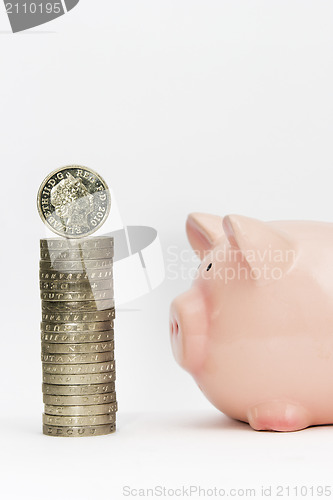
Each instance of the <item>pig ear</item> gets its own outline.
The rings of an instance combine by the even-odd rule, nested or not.
[[[237,215],[230,215],[223,218],[223,228],[225,233],[232,248],[239,250],[251,269],[250,277],[259,283],[263,284],[280,279],[294,264],[296,257],[296,250],[295,246],[290,240],[288,235],[281,232],[272,225],[255,219]]]
[[[189,241],[193,249],[199,252],[200,258],[202,258],[205,252],[213,247],[218,240],[223,237],[222,218],[223,217],[214,215],[201,213],[191,213],[188,217],[186,223],[186,230]]]

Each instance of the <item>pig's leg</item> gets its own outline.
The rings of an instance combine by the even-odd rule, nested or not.
[[[274,400],[258,404],[250,408],[247,413],[248,421],[251,427],[255,430],[288,431],[295,431],[303,429],[311,425],[311,420],[308,411],[302,406],[296,403],[287,402],[279,400]]]

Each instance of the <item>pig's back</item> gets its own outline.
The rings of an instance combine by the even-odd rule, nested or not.
[[[296,260],[295,266],[299,269],[301,269],[318,283],[326,292],[331,294],[333,299],[333,223],[310,221],[275,221],[270,223],[288,235],[292,244],[295,244]]]

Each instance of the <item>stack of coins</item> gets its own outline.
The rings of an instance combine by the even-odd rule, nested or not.
[[[113,237],[97,237],[79,240],[59,238],[42,239],[40,242],[41,252],[40,268],[39,272],[42,308],[41,334],[43,381],[43,400],[45,405],[43,417],[43,433],[52,436],[88,436],[109,434],[115,431],[117,405],[115,387],[114,328],[115,309],[113,289]]]

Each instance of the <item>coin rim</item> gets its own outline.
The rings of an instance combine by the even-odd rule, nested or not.
[[[115,307],[98,311],[90,311],[84,312],[84,314],[91,313],[95,314],[101,312],[109,311],[113,310],[114,312],[113,318],[112,321],[114,321],[116,317],[115,314]],[[59,314],[57,315],[64,314],[81,314],[74,311],[73,311],[62,313],[64,312],[48,312],[42,311],[42,317],[43,319],[43,314]],[[90,321],[82,320],[76,320],[77,323],[94,322],[100,322],[105,320],[95,319]],[[71,322],[71,323],[74,321],[62,320],[56,320],[58,321],[53,321],[53,323],[66,324],[64,323]]]
[[[116,423],[117,416],[116,413],[109,413],[94,415],[53,415],[42,413],[42,419],[43,425],[55,426],[64,427],[85,427],[90,426],[105,425],[112,424]],[[99,418],[103,419],[106,417],[112,418],[113,421],[106,422],[102,423],[77,423],[70,425],[64,421],[64,423],[48,423],[44,421],[48,418],[54,419],[58,418],[63,419],[78,419],[82,418],[88,420],[88,418]]]
[[[70,321],[62,323],[59,322],[43,321],[40,322],[40,331],[43,333],[53,333],[51,334],[60,333],[95,333],[103,331],[105,332],[107,331],[114,330],[114,324],[112,324],[115,320],[109,320],[111,321],[105,320],[107,321],[98,321],[100,322],[94,321],[80,322]],[[69,326],[76,326],[80,324],[85,325],[95,325],[98,323],[103,323],[101,330],[89,330],[88,328],[85,330],[77,330],[74,328],[73,330],[69,329],[63,330],[54,330],[54,331],[46,329],[47,326],[60,327],[60,325]],[[106,322],[109,325],[105,325]]]
[[[72,312],[76,313],[85,312],[97,312],[116,308],[115,307],[115,299],[109,299],[78,301],[73,301],[69,300],[61,301],[51,301],[41,300],[41,304],[42,312],[66,312],[64,313]],[[105,307],[105,309],[99,309],[98,306],[101,305],[107,305],[105,304],[100,304],[104,302],[108,302],[108,307]],[[76,310],[75,308],[86,307],[88,302],[89,308],[80,309]],[[63,306],[70,307],[70,309],[64,310]],[[114,305],[109,305],[111,303]],[[96,307],[91,307],[94,305]]]
[[[59,242],[62,241],[70,240],[72,239],[67,237],[61,236],[63,237],[55,238],[40,238],[40,249],[48,249],[49,247],[48,245],[44,245],[44,243],[50,240],[54,242],[55,241]],[[109,236],[107,234],[94,237],[95,239],[99,239],[103,240],[104,238],[106,239],[110,239],[110,243],[112,240],[112,244],[111,246],[113,249],[114,245],[114,238],[113,236]],[[108,248],[106,247],[99,247],[99,249]],[[57,249],[53,249],[56,250],[60,250],[63,248],[59,248]],[[80,244],[80,240],[76,243]],[[90,241],[94,238],[92,238],[87,241]]]
[[[106,394],[110,392],[115,392],[115,381],[113,382],[104,383],[98,384],[91,384],[76,386],[78,385],[61,385],[45,383],[42,383],[42,393],[47,395],[64,396],[74,396],[89,395]],[[91,386],[92,387],[96,387],[101,388],[105,386],[110,386],[114,388],[107,392],[101,391],[95,392],[86,392],[82,391],[84,388],[89,390]],[[69,387],[75,391],[70,394],[63,394],[62,392],[63,390],[67,391]],[[57,391],[57,393],[51,393],[45,390],[44,385],[49,386],[49,390]],[[62,406],[74,406],[72,405],[59,405]],[[79,389],[78,394],[76,391]],[[53,406],[59,406],[58,404]],[[83,404],[78,406],[84,406]]]
[[[107,290],[113,288],[114,281],[112,276],[112,279],[91,280],[73,282],[73,283],[65,281],[57,280],[40,280],[39,284],[40,292],[44,291],[48,291],[61,292],[61,291],[68,292],[83,292],[87,290],[90,291],[94,291]],[[67,288],[59,288],[64,285],[71,285]],[[48,284],[46,288],[43,287],[44,284]],[[54,286],[54,288],[49,288],[49,286]]]
[[[62,262],[73,261],[80,260],[99,260],[109,258],[114,258],[114,247],[109,248],[88,250],[84,249],[80,249],[56,250],[40,249],[40,260],[42,261],[55,262],[53,261]],[[78,258],[68,257],[64,257],[61,255],[67,252],[78,253],[84,253],[88,254],[94,252],[99,253],[96,255],[99,255],[105,251],[105,253],[112,252],[112,256],[104,256],[100,257],[96,256],[92,257],[88,257],[84,255]],[[58,257],[51,257],[52,252],[59,253]],[[41,253],[44,252],[48,254],[45,258]]]
[[[57,375],[55,374],[66,375],[75,375],[80,374],[84,375],[89,374],[94,374],[109,373],[115,371],[115,366],[116,360],[110,360],[105,362],[87,363],[69,364],[65,364],[46,363],[42,362],[42,374],[47,373]],[[72,369],[75,371],[68,373],[62,373],[45,371],[45,367],[61,368],[63,369],[66,367],[67,370]],[[98,369],[103,367],[101,366],[109,363],[113,363],[113,367],[108,367],[100,372],[100,370],[96,371],[91,371],[96,364]],[[78,367],[85,368],[90,371],[84,371],[79,373],[74,370]]]
[[[44,404],[44,413],[49,415],[58,416],[82,416],[89,415],[88,411],[89,409],[94,412],[98,412],[91,415],[116,414],[118,411],[118,402],[117,400],[111,403],[104,403],[97,405],[54,405]],[[63,414],[55,413],[47,413],[47,410],[51,411],[49,407],[61,408],[65,411],[72,412],[75,414],[67,413]],[[74,413],[76,411],[86,411],[86,413],[78,414],[80,413]],[[114,408],[109,412],[105,407],[110,407]],[[97,407],[102,407],[103,406],[99,411]],[[100,410],[103,413],[98,413]]]
[[[44,406],[46,404],[56,406],[86,406],[98,404],[109,404],[104,402],[100,403],[90,402],[84,404],[81,402],[77,402],[77,399],[73,400],[72,397],[77,398],[88,397],[104,396],[108,394],[110,394],[113,399],[110,403],[115,402],[116,402],[116,390],[106,393],[105,392],[97,394],[75,395],[77,394],[71,395],[61,395],[47,394],[43,393],[43,402]],[[55,404],[44,400],[49,397],[52,398],[54,397],[59,398],[68,398],[72,401],[69,403],[59,403]]]
[[[115,423],[113,424],[108,424],[93,426],[72,426],[64,427],[54,426],[43,424],[42,431],[44,435],[54,437],[61,437],[68,438],[75,437],[73,438],[82,437],[95,437],[107,435],[111,434],[116,432],[117,428]],[[104,432],[93,434],[66,434],[50,433],[46,432],[46,428],[63,429],[75,429],[75,430],[84,428],[85,429],[95,428],[102,427],[108,427],[113,426],[112,430],[107,430]]]
[[[114,370],[102,373],[82,374],[58,374],[42,373],[42,382],[47,384],[54,385],[96,385],[116,381],[116,370]],[[61,383],[61,379],[60,382],[57,377],[68,378],[76,377],[81,378],[78,380],[68,380]],[[98,376],[99,377],[108,379],[105,381],[102,380],[97,382],[94,380],[99,380]],[[93,383],[89,378],[95,381]],[[82,380],[83,376],[85,378]]]
[[[109,269],[112,273],[112,275],[105,278],[89,278],[89,272],[95,272],[96,269],[78,272],[77,270],[72,271],[65,271],[47,270],[39,269],[39,282],[55,282],[74,283],[89,282],[98,281],[113,280],[113,266],[110,266]],[[86,278],[73,279],[61,278],[58,277],[54,279],[50,278],[41,278],[41,275],[43,272],[57,274],[55,273],[62,274],[86,274],[87,276]],[[102,268],[104,270],[108,268]]]
[[[41,353],[41,360],[43,363],[56,364],[84,364],[88,363],[101,362],[99,361],[82,361],[82,360],[79,362],[75,360],[73,362],[67,361],[55,362],[54,360],[52,361],[46,361],[42,358],[45,356],[55,356],[53,357],[59,356],[63,357],[65,356],[69,356],[72,354],[83,356],[101,355],[104,354],[112,355],[114,357],[110,359],[106,359],[105,361],[111,361],[115,359],[114,356],[114,350],[110,350],[112,351],[108,351],[93,353]]]
[[[92,354],[96,354],[115,351],[114,350],[115,343],[113,338],[112,340],[96,342],[88,342],[80,343],[76,342],[72,343],[52,343],[45,341],[41,340],[41,351],[42,355],[47,354]],[[102,344],[107,344],[106,348],[102,350],[97,350],[98,348],[102,348]],[[61,351],[56,349],[66,349],[65,351]],[[73,351],[70,350],[70,346],[73,346]],[[75,349],[83,349],[83,351],[78,351]],[[57,348],[54,346],[62,346]],[[93,349],[97,346],[95,350]]]
[[[114,299],[114,289],[110,287],[110,290],[109,288],[93,291],[88,290],[88,291],[46,291],[40,290],[40,299],[45,302],[77,302],[96,301]],[[58,295],[62,294],[65,297],[52,299],[48,297],[51,295],[51,294]],[[107,297],[102,298],[98,298],[98,295],[107,295]],[[85,295],[85,298],[77,298],[78,295]],[[75,295],[75,298],[70,298],[70,295]],[[109,294],[106,292],[112,292]],[[43,295],[47,297],[45,299]]]
[[[52,261],[45,260],[39,259],[39,271],[43,270],[59,272],[65,272],[69,273],[74,271],[78,273],[87,270],[98,270],[108,268],[113,266],[114,261],[114,257],[110,258],[100,259],[74,260],[63,260],[57,261],[56,259]],[[95,263],[98,262],[108,262],[108,265],[96,266],[90,266],[91,263]],[[66,265],[77,264],[75,268],[71,267],[67,268]],[[57,268],[53,267],[55,264],[61,266]]]

